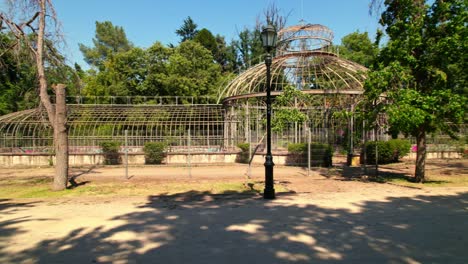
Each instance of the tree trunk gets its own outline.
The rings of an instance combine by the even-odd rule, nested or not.
[[[39,85],[39,92],[41,104],[43,105],[47,112],[49,121],[53,128],[55,125],[55,115],[51,101],[47,91],[47,82],[45,74],[44,65],[44,40],[46,21],[45,22],[46,12],[46,0],[42,0],[38,3],[40,4],[39,27],[37,38],[37,44],[35,52],[35,56]]]
[[[55,118],[56,122],[54,128],[54,140],[56,160],[55,169],[55,175],[53,185],[53,190],[62,190],[67,187],[68,175],[68,138],[66,122],[67,120],[67,116],[65,94],[65,90],[66,86],[62,84],[55,85],[56,99],[56,105]]]
[[[420,128],[419,130],[416,138],[417,142],[417,155],[416,159],[415,176],[415,181],[420,183],[425,181],[425,173],[426,151],[426,132],[424,128]]]

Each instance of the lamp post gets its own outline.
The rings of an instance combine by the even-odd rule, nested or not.
[[[265,180],[264,199],[275,199],[275,195],[273,175],[273,169],[274,165],[271,150],[271,76],[270,69],[272,61],[272,57],[270,52],[274,49],[276,45],[277,35],[276,31],[272,25],[268,25],[263,29],[261,34],[263,46],[266,52],[265,58],[266,72],[266,94],[267,116],[267,148],[266,159],[264,164],[265,168]]]

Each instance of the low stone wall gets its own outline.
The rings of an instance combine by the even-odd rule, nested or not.
[[[436,152],[429,152],[426,154],[426,158],[429,159],[459,159],[463,158],[463,154],[461,152],[455,151],[440,151]],[[406,157],[410,159],[416,159],[416,152],[410,152]]]
[[[193,153],[189,155],[188,153],[169,153],[163,161],[163,164],[171,165],[182,164],[188,164],[189,160],[193,164],[208,164],[212,163],[221,164],[235,164],[239,153],[231,152],[226,153]],[[48,154],[18,154],[0,154],[0,167],[29,167],[50,166],[55,164],[55,156]],[[69,154],[69,162],[70,166],[104,165],[104,158],[103,154],[95,153],[97,154]],[[427,159],[458,159],[463,158],[462,153],[453,151],[445,151],[440,152],[431,152],[427,153]],[[144,153],[128,153],[128,161],[129,165],[145,165]],[[273,153],[273,160],[276,165],[288,165],[288,153],[283,153],[279,154]],[[263,164],[265,161],[265,153],[258,153],[252,160],[252,164]],[[405,159],[416,159],[416,153],[410,153]],[[121,154],[122,162],[125,156]],[[333,162],[336,163],[336,157]]]
[[[235,163],[236,161],[237,153],[196,153],[192,154],[182,153],[169,153],[163,161],[163,164],[187,164],[189,161],[193,164],[226,163]],[[50,166],[55,164],[55,156],[47,154],[0,154],[0,167],[19,167],[23,166],[27,167]],[[104,165],[104,155],[97,153],[95,154],[69,154],[69,165],[71,166]],[[144,165],[145,163],[144,153],[128,153],[128,165]],[[121,157],[122,165],[125,157],[122,153]]]

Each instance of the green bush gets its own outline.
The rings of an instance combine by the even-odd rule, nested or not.
[[[391,146],[394,150],[394,161],[396,162],[401,158],[409,154],[411,148],[411,144],[410,141],[402,139],[393,139],[388,141]]]
[[[366,143],[367,164],[375,164],[375,152],[377,146],[378,158],[378,164],[386,164],[391,163],[398,162],[401,157],[405,156],[409,153],[411,146],[410,142],[406,140],[397,139],[393,139],[388,141],[371,141]]]
[[[146,142],[144,146],[143,150],[145,154],[145,163],[148,164],[161,164],[165,156],[165,151],[167,146],[165,143],[161,142]]]
[[[121,143],[116,141],[105,141],[100,143],[100,146],[104,155],[104,164],[109,165],[116,165],[121,163],[120,161],[120,157],[119,152]]]
[[[323,166],[327,167],[332,165],[332,161],[333,151],[330,145],[319,143],[310,143],[311,155],[311,164],[315,166]],[[296,164],[307,164],[308,148],[308,143],[289,143],[288,146],[289,158],[288,156],[289,163]]]
[[[292,154],[300,154],[307,153],[307,144],[305,143],[292,143],[288,144],[288,152]]]
[[[250,144],[248,143],[240,143],[236,145],[241,149],[241,151],[238,155],[237,160],[237,162],[242,163],[248,163],[250,160],[249,154]]]

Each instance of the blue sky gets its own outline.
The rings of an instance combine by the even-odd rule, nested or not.
[[[64,52],[71,64],[76,62],[88,69],[77,44],[82,43],[91,47],[95,31],[95,21],[110,21],[115,25],[123,27],[129,40],[138,47],[148,47],[157,41],[167,44],[172,43],[177,45],[179,38],[174,31],[180,27],[187,16],[191,16],[200,29],[207,28],[214,34],[224,35],[229,44],[239,31],[245,27],[253,27],[257,16],[273,2],[285,14],[289,14],[287,25],[298,24],[302,18],[308,23],[325,25],[333,30],[335,34],[334,43],[339,44],[342,37],[357,30],[361,32],[368,31],[373,40],[378,25],[376,16],[369,16],[369,4],[371,0],[233,0],[227,1],[219,0],[83,0],[78,1],[70,0],[53,0],[67,44]]]

